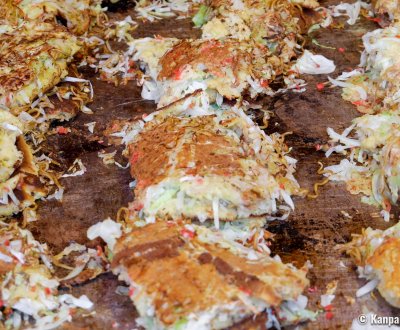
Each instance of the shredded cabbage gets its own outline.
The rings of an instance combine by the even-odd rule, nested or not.
[[[92,240],[98,237],[102,238],[107,244],[110,250],[113,250],[117,238],[121,237],[122,233],[121,229],[122,225],[116,222],[109,218],[92,226],[88,229],[87,233],[87,237]]]
[[[333,61],[326,58],[322,55],[315,55],[306,49],[303,54],[297,61],[294,65],[292,69],[302,74],[328,74],[333,72],[336,68],[336,67]]]

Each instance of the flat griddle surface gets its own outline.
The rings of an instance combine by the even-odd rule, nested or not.
[[[89,107],[94,111],[93,115],[79,114],[77,118],[64,126],[70,127],[72,132],[66,135],[51,135],[45,145],[45,149],[67,169],[76,158],[80,158],[88,169],[83,176],[62,179],[65,189],[63,202],[51,201],[41,202],[39,209],[40,221],[31,224],[30,228],[39,241],[47,243],[56,254],[73,241],[92,247],[103,243],[99,240],[89,242],[85,232],[90,226],[108,217],[115,218],[118,209],[134,199],[128,185],[131,180],[128,169],[121,169],[113,165],[104,165],[96,153],[102,150],[109,152],[117,149],[113,146],[108,146],[102,133],[112,120],[138,118],[155,110],[155,104],[141,99],[140,90],[134,81],[119,87],[98,80],[95,75],[86,72],[85,76],[91,79],[95,93],[94,101]],[[295,198],[296,209],[287,221],[274,221],[267,228],[276,235],[271,251],[280,255],[285,262],[292,262],[297,266],[302,266],[306,260],[310,260],[314,266],[309,273],[312,287],[317,287],[317,292],[307,293],[313,307],[325,290],[327,284],[333,280],[339,281],[333,306],[334,318],[328,321],[322,313],[316,322],[305,324],[306,329],[348,329],[353,319],[362,313],[364,306],[380,315],[397,315],[399,310],[392,308],[378,295],[376,300],[368,296],[358,300],[352,306],[346,302],[345,296],[355,297],[355,291],[366,282],[358,279],[351,260],[334,249],[337,244],[349,241],[351,233],[360,233],[363,227],[386,228],[394,224],[396,220],[386,223],[381,218],[371,217],[379,210],[361,203],[360,196],[349,195],[343,184],[330,183],[320,189],[320,196],[315,200]],[[267,133],[290,131],[294,133],[287,137],[287,144],[293,148],[292,155],[298,160],[297,177],[302,187],[312,189],[313,184],[323,178],[317,174],[318,163],[321,159],[325,165],[337,163],[341,158],[336,156],[326,159],[322,152],[317,152],[315,146],[327,141],[326,128],[329,126],[340,132],[358,115],[353,105],[342,100],[339,88],[326,88],[321,92],[316,89],[316,83],[326,81],[326,75],[305,77],[308,83],[307,91],[303,93],[289,93],[274,99],[262,100],[274,113]],[[73,318],[73,322],[63,327],[70,329],[134,329],[137,314],[129,298],[115,293],[117,286],[126,284],[118,281],[114,275],[107,273],[87,283],[65,290],[75,295],[86,294],[94,302],[96,313],[91,316]],[[317,47],[309,41],[309,48],[335,61],[337,69],[331,76],[335,77],[343,71],[358,66],[361,47],[361,36],[367,31],[378,27],[372,23],[362,18],[358,24],[344,29],[322,29],[312,34],[321,44],[345,48],[345,52]],[[166,37],[199,37],[199,30],[193,29],[190,20],[176,20],[172,19],[153,23],[142,23],[135,32],[135,37],[159,35]],[[259,317],[254,321],[250,320],[234,327],[236,329],[264,329],[265,318]],[[122,19],[129,14],[134,18],[134,10],[110,14],[111,19]],[[97,123],[92,135],[84,124],[93,121]],[[346,218],[341,211],[347,212],[353,219]],[[126,164],[126,160],[116,157],[121,163]]]

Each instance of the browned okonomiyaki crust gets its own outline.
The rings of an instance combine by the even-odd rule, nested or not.
[[[239,301],[240,292],[244,292],[262,300],[272,307],[277,306],[286,298],[299,295],[308,283],[302,271],[295,270],[270,258],[251,261],[215,244],[210,245],[199,240],[196,235],[190,238],[185,237],[185,227],[176,223],[160,222],[134,229],[117,241],[112,262],[112,268],[118,272],[123,272],[135,283],[144,289],[147,295],[154,297],[155,313],[162,322],[169,325],[190,314],[207,310],[213,306]]]
[[[250,72],[251,68],[251,54],[241,48],[244,46],[239,42],[232,39],[223,41],[217,40],[208,40],[190,41],[184,40],[171,48],[160,60],[160,64],[162,68],[157,79],[174,79],[174,77],[179,71],[183,71],[185,67],[189,65],[195,68],[200,64],[204,65],[210,73],[218,77],[222,77],[226,75],[223,69],[227,67],[231,68],[235,77],[238,77],[239,72],[247,71]]]
[[[400,309],[400,280],[399,276],[400,268],[400,238],[392,237],[384,241],[366,261],[366,265],[370,265],[373,269],[380,281],[378,289],[382,296],[392,305]]]
[[[172,157],[176,163],[174,169],[183,169],[187,175],[219,175],[223,176],[244,175],[243,171],[240,165],[240,159],[247,157],[238,143],[228,136],[215,132],[214,116],[202,116],[204,117],[184,118],[167,117],[165,121],[140,133],[140,139],[138,143],[134,143],[129,146],[129,150],[132,176],[138,180],[138,188],[156,184],[166,177],[171,166]]]

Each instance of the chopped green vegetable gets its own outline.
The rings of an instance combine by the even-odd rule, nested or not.
[[[106,246],[105,248],[106,252],[107,260],[109,260],[111,262],[114,256],[113,252]]]
[[[319,43],[316,39],[312,39],[312,43],[322,48],[336,50],[336,48],[334,47],[324,45]]]
[[[210,18],[212,10],[211,8],[205,5],[201,5],[198,11],[192,20],[194,24],[196,27],[200,27],[206,23]]]
[[[314,24],[308,29],[307,33],[310,34],[315,31],[319,30],[321,27],[319,24]]]
[[[186,318],[183,318],[179,320],[174,324],[174,330],[180,330],[184,329],[184,328],[188,321]]]

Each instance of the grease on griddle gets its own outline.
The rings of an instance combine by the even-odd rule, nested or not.
[[[268,230],[275,235],[272,245],[272,254],[275,255],[276,254],[282,256],[292,254],[299,255],[303,255],[304,261],[310,258],[305,254],[310,252],[310,245],[314,245],[318,243],[318,240],[304,235],[296,228],[290,220],[286,221],[276,221],[269,223]]]

